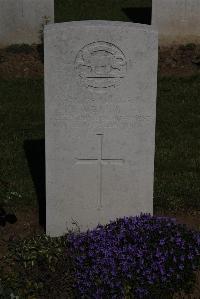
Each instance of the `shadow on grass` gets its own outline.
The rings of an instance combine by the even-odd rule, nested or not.
[[[132,22],[137,23],[151,25],[152,8],[150,7],[128,7],[126,8],[122,8],[122,10],[125,14]]]
[[[28,163],[31,175],[35,188],[37,196],[39,209],[39,221],[40,225],[44,227],[45,231],[46,229],[46,200],[45,179],[45,141],[44,139],[41,139],[37,140],[25,140],[24,143],[24,149]]]
[[[37,45],[37,49],[40,61],[43,63],[44,63],[44,43],[42,40],[42,43]]]

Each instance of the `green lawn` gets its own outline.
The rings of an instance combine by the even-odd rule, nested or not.
[[[123,11],[123,9],[133,7],[151,7],[152,0],[55,0],[55,21],[58,22],[93,19],[111,20],[126,21],[130,21],[126,14]]]
[[[36,196],[24,149],[24,142],[27,140],[31,140],[44,138],[44,105],[43,84],[43,80],[32,80],[18,79],[8,81],[0,80],[0,127],[1,131],[0,138],[0,157],[0,202],[2,201],[18,205],[24,204],[28,205],[32,205],[36,203]]]
[[[200,153],[200,109],[199,92],[200,76],[185,79],[181,78],[158,79],[157,117],[156,136],[155,174],[154,193],[154,206],[157,208],[172,209],[172,210],[184,208],[188,210],[189,208],[194,209],[200,209]]]
[[[200,77],[182,78],[177,78],[158,78],[157,114],[156,137],[155,172],[154,197],[154,204],[155,208],[176,209],[187,208],[200,209],[200,153],[200,117],[199,113],[200,109],[199,92]],[[0,169],[1,186],[0,191],[0,198],[8,204],[20,205],[37,205],[37,198],[24,149],[24,142],[44,138],[44,107],[43,80],[32,80],[18,79],[9,81],[3,80],[0,81],[0,101],[1,105],[0,114],[1,125],[0,144],[1,148]],[[36,152],[35,163],[41,160]]]
[[[174,209],[190,208],[195,209],[200,209],[200,183],[200,141],[199,137],[200,127],[200,119],[199,115],[200,107],[198,94],[199,90],[200,77],[195,77],[184,79],[174,78],[158,78],[157,120],[156,135],[154,202],[155,208]],[[0,126],[1,130],[0,139],[0,202],[10,205],[37,205],[37,198],[34,184],[30,172],[24,148],[25,143],[35,140],[44,139],[44,105],[43,80],[12,79],[8,81],[0,79]],[[134,7],[151,7],[151,0],[55,0],[55,16],[56,22],[90,19],[101,19],[130,21],[123,9]],[[33,162],[37,166],[41,159],[41,152],[37,152]],[[39,166],[38,172],[42,172]]]

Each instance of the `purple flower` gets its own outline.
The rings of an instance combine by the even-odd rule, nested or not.
[[[191,260],[194,258],[194,255],[190,253],[188,255],[188,259]]]
[[[181,264],[178,266],[180,270],[183,270],[184,268],[184,266],[185,265]]]
[[[175,220],[164,217],[157,217],[146,214],[141,214],[140,216],[119,218],[104,226],[99,224],[96,229],[87,231],[86,233],[70,234],[67,236],[70,248],[75,271],[75,281],[74,285],[80,294],[79,298],[120,299],[124,298],[127,285],[130,292],[135,298],[156,298],[157,294],[162,290],[163,294],[176,292],[182,287],[187,288],[193,273],[199,266],[200,256],[200,234],[196,232],[190,231],[183,226],[176,224]]]
[[[161,246],[165,244],[165,239],[161,239],[159,242],[159,246],[160,244]]]

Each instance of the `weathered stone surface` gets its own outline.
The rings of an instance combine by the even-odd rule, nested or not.
[[[153,212],[153,191],[154,157],[156,106],[158,43],[157,32],[153,31],[151,26],[130,23],[98,21],[81,21],[49,25],[45,27],[45,109],[46,135],[46,187],[47,195],[46,210],[46,233],[52,236],[63,235],[67,230],[76,228],[75,222],[82,231],[94,227],[99,223],[104,224],[119,217],[134,215],[144,212]]]
[[[40,30],[44,29],[43,28],[43,24],[47,22],[53,23],[54,19],[54,0],[0,0],[0,46],[2,47],[7,46],[13,44],[19,44],[24,43],[28,44],[39,43],[41,42],[41,35]]]
[[[160,44],[181,43],[197,42],[198,44],[200,41],[200,0],[152,0],[152,25],[159,33],[159,40]]]

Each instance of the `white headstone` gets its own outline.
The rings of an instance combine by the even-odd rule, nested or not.
[[[20,44],[24,43],[26,44],[41,43],[41,35],[40,31],[43,29],[43,25],[48,22],[53,24],[54,18],[54,0],[0,0],[0,46],[3,47],[8,46],[12,44]]]
[[[52,236],[57,236],[66,233],[67,229],[75,229],[77,224],[82,231],[95,227],[99,223],[104,224],[119,217],[135,215],[145,212],[153,213],[153,189],[156,104],[158,44],[157,32],[153,31],[151,26],[129,23],[105,21],[81,21],[47,25],[45,29],[45,99],[46,143],[46,233]]]
[[[163,44],[174,43],[181,43],[200,42],[200,0],[152,0],[152,25],[154,29],[158,30],[159,34],[159,42]]]

